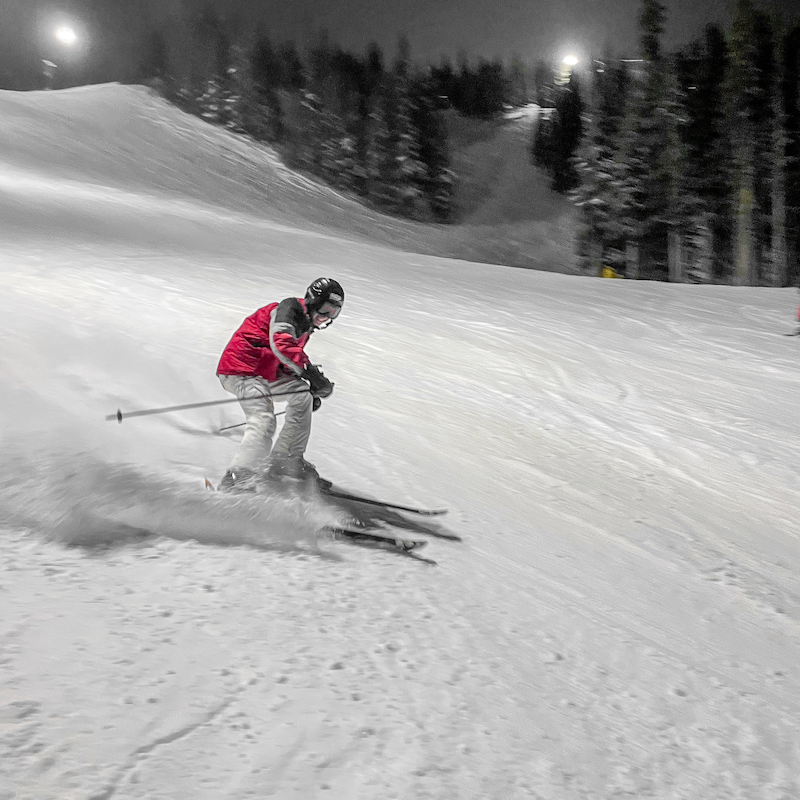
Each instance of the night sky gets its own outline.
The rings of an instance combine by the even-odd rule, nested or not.
[[[56,60],[65,72],[71,59],[85,81],[121,79],[140,58],[137,48],[151,25],[181,37],[192,25],[179,25],[169,17],[195,17],[209,2],[232,21],[236,19],[234,37],[254,31],[260,21],[274,42],[293,40],[302,50],[314,41],[320,31],[327,30],[333,42],[354,53],[364,53],[370,42],[375,41],[391,61],[400,35],[409,37],[412,59],[418,63],[438,62],[444,54],[456,62],[462,52],[473,62],[477,56],[508,59],[517,54],[529,65],[540,59],[556,63],[569,51],[585,61],[590,55],[601,56],[610,46],[616,56],[636,58],[639,54],[638,16],[642,0],[406,0],[0,0],[0,85],[14,88],[21,60],[27,56],[38,71],[40,57]],[[668,0],[665,45],[669,50],[701,35],[706,22],[718,22],[728,27],[733,0]],[[73,22],[81,35],[81,44],[68,50],[56,44],[52,31],[62,22]],[[788,20],[800,18],[799,0],[763,0],[760,5],[775,8]]]
[[[306,40],[310,31],[326,28],[333,39],[347,49],[361,51],[369,41],[375,40],[388,52],[393,52],[399,33],[407,33],[412,46],[412,56],[418,60],[437,60],[443,52],[453,58],[462,50],[470,55],[507,57],[516,53],[529,60],[558,58],[568,48],[581,54],[598,53],[610,44],[621,56],[638,56],[637,16],[641,7],[641,0],[560,0],[554,3],[543,0],[290,0],[229,0],[220,3],[219,8],[239,7],[262,17],[276,39],[293,38],[299,43]],[[707,22],[716,21],[727,25],[732,0],[671,0],[667,2],[668,18],[665,42],[668,47],[686,42],[700,33]],[[767,4],[781,10],[787,18],[800,17],[797,0],[773,0]]]

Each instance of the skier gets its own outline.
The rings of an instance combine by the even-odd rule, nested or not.
[[[795,332],[794,335],[800,335],[800,306],[799,304],[797,314],[797,318],[798,324]]]
[[[223,352],[216,372],[224,389],[237,397],[246,417],[244,437],[219,487],[223,491],[253,491],[260,477],[270,480],[289,479],[321,481],[314,467],[303,459],[310,434],[312,412],[320,407],[322,399],[330,396],[334,386],[309,359],[304,350],[311,334],[330,325],[339,315],[344,301],[344,291],[338,282],[330,278],[319,278],[310,285],[302,299],[293,297],[262,307],[243,321]],[[272,441],[276,428],[273,398],[287,401],[286,418],[280,434],[273,448]]]

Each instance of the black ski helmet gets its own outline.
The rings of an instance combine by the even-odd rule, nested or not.
[[[341,286],[336,280],[329,278],[318,278],[308,288],[305,295],[306,307],[308,311],[312,312],[320,308],[327,302],[329,302],[341,308],[344,302],[344,292]]]

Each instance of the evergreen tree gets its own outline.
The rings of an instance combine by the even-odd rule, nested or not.
[[[454,108],[467,115],[472,115],[476,106],[477,84],[476,78],[471,68],[468,60],[465,54],[460,54],[459,67],[456,79],[453,101]]]
[[[555,108],[551,113],[541,114],[534,137],[533,154],[534,163],[549,170],[552,178],[552,188],[562,193],[578,186],[579,178],[575,159],[583,134],[583,123],[582,118],[583,106],[576,77],[572,74],[566,85],[557,88],[555,96]]]
[[[507,88],[507,100],[512,106],[519,107],[526,105],[529,101],[525,67],[519,55],[515,54],[511,60],[506,80]]]
[[[381,51],[373,44],[362,58],[332,46],[323,32],[310,50],[307,69],[292,43],[285,43],[277,52],[268,36],[261,30],[250,47],[234,40],[229,28],[208,5],[199,15],[187,18],[185,49],[176,53],[175,60],[189,65],[178,81],[174,101],[205,119],[261,141],[279,144],[288,163],[319,176],[331,185],[366,196],[390,212],[414,218],[448,220],[452,208],[454,178],[449,166],[446,130],[438,111],[441,102],[432,81],[413,75],[407,40],[401,40],[393,69],[385,70]],[[154,35],[147,59],[142,58],[142,72],[156,76],[167,72],[167,42]],[[292,106],[291,136],[285,136],[284,105]],[[177,25],[169,42],[181,42],[181,29]],[[496,77],[494,70],[487,70],[487,84]]]
[[[553,107],[552,98],[554,86],[554,72],[551,66],[542,60],[538,60],[534,72],[534,80],[537,104],[542,107]]]
[[[783,109],[785,172],[786,222],[786,257],[788,268],[787,282],[797,285],[800,280],[800,189],[800,26],[795,26],[788,31],[784,37],[782,50],[781,89]]]
[[[578,178],[574,160],[583,135],[583,123],[582,119],[583,105],[576,76],[572,73],[566,87],[561,87],[556,98],[557,137],[556,160],[552,167],[553,177],[553,189],[562,192],[575,188]]]
[[[758,11],[751,0],[738,0],[730,36],[731,63],[728,79],[728,88],[734,160],[734,189],[736,209],[734,280],[738,283],[756,285],[764,279],[764,258],[771,213],[771,196],[769,175],[774,149],[773,145],[774,107],[772,100],[774,56],[771,25],[768,16]]]
[[[633,271],[647,277],[665,278],[668,273],[669,230],[675,215],[671,202],[675,199],[673,150],[675,121],[670,106],[668,64],[662,56],[660,41],[665,19],[664,5],[656,0],[643,0],[640,22],[642,30],[642,75],[633,81],[631,111],[625,127],[623,151],[627,169],[628,227],[635,232],[626,249],[636,251],[644,273],[637,266]]]
[[[233,111],[231,72],[232,46],[223,24],[220,20],[213,34],[213,52],[209,67],[212,71],[206,81],[205,90],[198,101],[199,112],[204,119],[211,123],[230,127]]]
[[[363,192],[363,171],[360,165],[359,141],[357,132],[359,107],[357,96],[362,67],[359,60],[331,45],[324,31],[310,50],[307,87],[302,90],[302,98],[299,106],[296,125],[288,142],[288,155],[294,165],[312,172],[338,188]]]
[[[386,75],[380,101],[374,115],[372,156],[370,160],[370,181],[372,196],[376,202],[403,216],[420,216],[421,210],[422,187],[426,172],[419,156],[419,142],[411,121],[410,78],[410,63],[408,40],[401,38],[396,59],[391,72]]]
[[[248,116],[254,93],[252,80],[249,69],[249,55],[246,49],[237,43],[231,46],[230,57],[231,61],[228,71],[228,84],[229,88],[227,120],[225,124],[227,128],[236,133],[251,135],[251,124]]]
[[[308,55],[309,75],[307,90],[317,97],[319,102],[327,106],[331,106],[334,92],[333,79],[333,63],[334,50],[330,42],[327,31],[321,31],[318,36]]]
[[[189,90],[195,98],[203,94],[209,81],[219,80],[218,63],[218,44],[222,26],[222,22],[214,7],[207,3],[193,22],[191,26],[191,47],[189,61]]]
[[[161,31],[155,29],[150,31],[146,39],[139,69],[140,79],[146,83],[158,83],[163,85],[168,79],[170,73],[168,45]]]
[[[579,152],[576,166],[581,182],[574,197],[580,210],[580,223],[577,242],[579,259],[585,272],[596,275],[603,266],[610,266],[620,273],[625,271],[626,242],[630,240],[633,232],[629,220],[629,184],[626,165],[622,155],[622,136],[628,103],[629,77],[625,63],[608,54],[595,70],[588,130],[584,143]]]
[[[479,61],[477,72],[471,77],[474,83],[474,92],[472,107],[468,113],[482,117],[489,118],[499,115],[502,111],[506,100],[507,90],[503,67],[500,62],[490,62],[483,59]]]
[[[642,0],[642,6],[639,19],[641,31],[642,53],[642,58],[652,64],[659,63],[662,57],[661,48],[661,39],[666,19],[666,9],[664,4],[658,0]]]
[[[383,54],[377,44],[371,42],[362,66],[357,103],[357,113],[353,122],[352,130],[355,143],[356,157],[354,180],[355,189],[360,196],[367,197],[374,192],[371,188],[372,172],[370,167],[373,136],[373,120],[377,112],[377,106],[380,100],[380,90],[384,80]]]
[[[371,43],[368,49],[366,61],[366,93],[368,97],[372,97],[377,94],[384,78],[384,60],[382,52],[376,43]]]
[[[275,144],[282,141],[284,136],[284,128],[283,111],[278,90],[282,81],[281,62],[275,52],[271,41],[265,32],[261,32],[253,45],[249,59],[249,105],[246,117],[246,131],[257,139]]]
[[[443,58],[439,66],[431,68],[431,78],[438,100],[438,105],[443,108],[457,106],[454,99],[457,93],[457,76],[449,59]]]
[[[770,14],[758,12],[756,22],[758,92],[756,104],[755,195],[756,247],[758,262],[758,283],[773,285],[780,279],[775,272],[776,258],[775,243],[783,239],[783,231],[777,231],[775,225],[777,220],[775,202],[782,206],[784,199],[784,166],[777,153],[782,147],[782,109],[779,96],[779,80],[776,19]],[[784,224],[781,207],[779,226]]]
[[[279,79],[279,71],[270,40],[261,30],[250,48],[238,44],[232,45],[228,51],[228,65],[224,77],[209,88],[217,89],[221,111],[217,114],[217,122],[232,130],[252,137],[258,141],[276,144],[283,139],[283,110],[276,86]]]
[[[722,279],[728,272],[732,257],[732,234],[733,226],[731,149],[725,123],[724,81],[729,62],[724,35],[717,25],[707,25],[703,39],[697,41],[679,55],[676,61],[677,78],[683,100],[681,135],[685,151],[683,179],[680,189],[684,204],[683,213],[692,264],[690,268],[692,279],[703,281]]]
[[[306,83],[306,79],[305,68],[294,43],[290,41],[285,43],[281,46],[278,58],[280,63],[281,85],[285,88],[294,91],[299,91],[303,89]]]
[[[547,169],[554,159],[552,148],[555,142],[555,138],[553,132],[554,118],[552,109],[540,109],[534,126],[531,144],[531,162],[540,168]]]
[[[770,174],[771,206],[771,273],[772,283],[777,286],[787,286],[789,273],[787,235],[787,196],[786,187],[788,174],[786,146],[787,142],[786,119],[787,117],[783,94],[783,69],[785,62],[783,55],[784,38],[776,35],[775,50],[776,62],[773,71],[773,85],[771,89],[771,98],[773,115],[772,146],[772,161]]]
[[[276,54],[269,36],[262,31],[258,36],[252,48],[250,56],[250,74],[256,91],[263,93],[270,89],[277,89],[282,83],[281,61]]]
[[[437,94],[436,85],[430,74],[425,77],[419,76],[411,83],[411,122],[417,133],[419,145],[418,154],[425,171],[421,178],[420,185],[434,219],[440,222],[448,221],[452,213],[454,197],[454,176],[450,169],[446,128],[437,111]]]

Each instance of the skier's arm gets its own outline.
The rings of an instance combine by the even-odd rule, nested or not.
[[[306,316],[300,303],[296,298],[289,298],[282,301],[272,313],[270,324],[269,342],[272,352],[285,367],[298,376],[302,376],[310,361],[300,345],[299,340],[305,332],[304,327]]]

